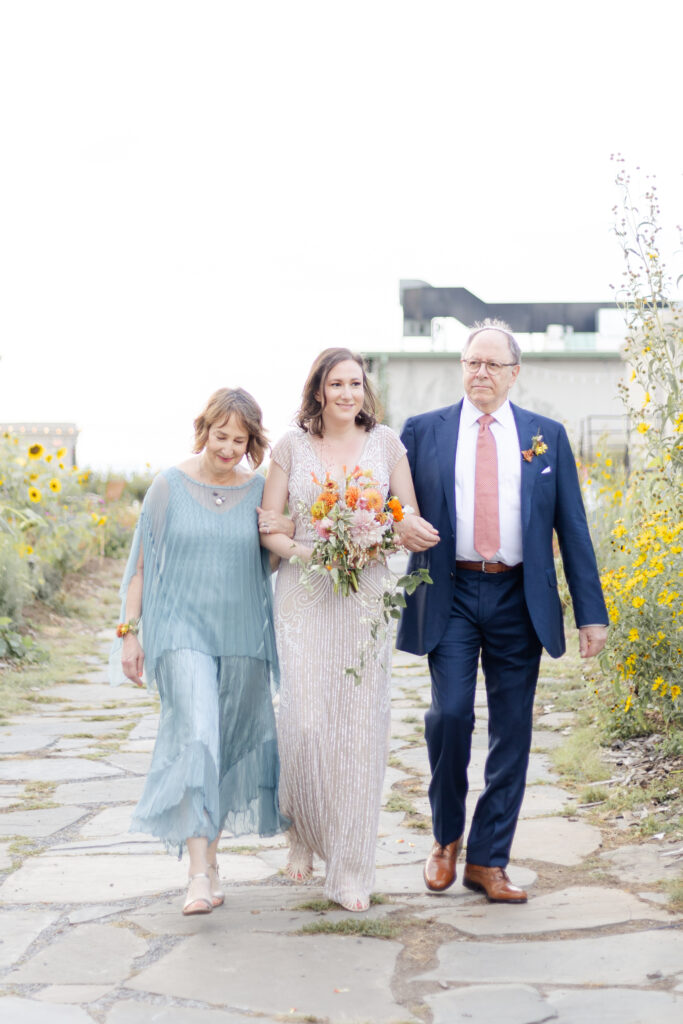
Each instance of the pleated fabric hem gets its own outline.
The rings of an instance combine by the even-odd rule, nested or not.
[[[133,813],[130,831],[148,834],[163,841],[168,852],[176,853],[180,859],[187,837],[206,837],[210,844],[224,829],[234,836],[249,834],[272,836],[289,828],[290,823],[280,812],[278,802],[279,764],[276,741],[268,741],[247,754],[226,772],[219,784],[215,763],[207,747],[201,742],[192,743],[171,763],[150,771],[142,796]]]

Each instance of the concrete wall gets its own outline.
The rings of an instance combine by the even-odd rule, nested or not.
[[[551,352],[524,354],[520,373],[510,393],[511,400],[519,405],[564,422],[573,441],[577,443],[584,430],[587,417],[602,417],[621,416],[624,410],[618,394],[617,382],[625,376],[626,368],[618,352]],[[398,431],[407,417],[453,403],[463,395],[460,352],[366,352],[373,381],[378,390],[385,409],[385,422]]]

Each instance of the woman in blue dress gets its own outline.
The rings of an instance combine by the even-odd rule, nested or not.
[[[250,833],[272,835],[289,826],[278,810],[279,765],[272,694],[278,678],[268,554],[260,547],[257,519],[265,478],[251,471],[261,464],[267,445],[258,404],[240,388],[217,390],[195,422],[195,456],[157,476],[146,495],[122,585],[122,622],[118,628],[122,674],[140,686],[144,666],[148,684],[157,683],[161,702],[159,727],[149,774],[130,829],[152,834],[182,854],[183,844],[189,852],[189,884],[183,914],[208,913],[225,901],[218,878],[217,847],[224,827],[235,835]],[[270,529],[292,533],[291,520],[271,515]]]

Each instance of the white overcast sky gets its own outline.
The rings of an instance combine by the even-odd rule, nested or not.
[[[659,178],[663,222],[672,226],[682,217],[683,156],[680,143],[680,19],[671,0],[465,3],[453,0],[207,2],[203,0],[0,0],[0,420],[74,420],[82,430],[78,461],[99,467],[167,466],[188,454],[192,420],[215,387],[243,385],[260,401],[273,438],[288,425],[314,354],[330,344],[370,350],[400,345],[399,278],[418,278],[439,286],[465,286],[487,301],[607,301],[623,270],[613,233],[615,151]]]

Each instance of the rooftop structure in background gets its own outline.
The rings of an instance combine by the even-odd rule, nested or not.
[[[519,332],[527,334],[544,333],[551,326],[560,326],[572,332],[590,334],[599,332],[599,314],[604,310],[617,309],[616,304],[611,302],[591,303],[486,303],[463,287],[434,287],[422,281],[402,280],[400,284],[400,297],[404,320],[403,335],[412,337],[431,336],[431,321],[436,318],[451,317],[466,325],[471,325],[486,318],[498,318],[506,321],[515,333]]]
[[[27,422],[14,422],[12,423],[0,423],[0,432],[7,432],[25,441],[28,446],[39,442],[44,448],[46,454],[53,454],[61,448],[66,448],[66,453],[61,460],[65,466],[76,466],[76,447],[79,431],[75,423]]]
[[[502,319],[509,323],[522,349],[522,371],[511,396],[517,404],[566,423],[581,456],[590,460],[599,446],[624,456],[628,445],[628,425],[619,396],[618,383],[624,379],[625,367],[621,353],[626,331],[622,311],[613,303],[486,303],[464,288],[434,288],[424,282],[402,280],[399,287],[404,320],[404,336],[397,349],[364,352],[384,407],[386,423],[398,430],[408,416],[450,404],[462,397],[461,351],[472,325],[489,317]]]

